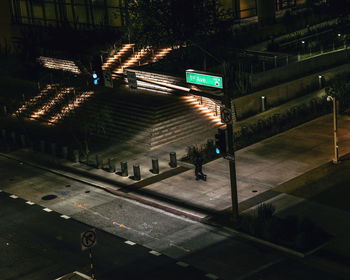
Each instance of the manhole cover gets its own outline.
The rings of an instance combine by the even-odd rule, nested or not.
[[[71,185],[67,185],[64,187],[71,187]]]
[[[256,193],[258,191],[256,190],[252,190],[253,193]]]
[[[57,196],[52,194],[48,195],[46,195],[42,197],[42,200],[51,200],[57,198]]]
[[[91,192],[87,190],[86,192],[85,190],[85,193],[89,193]]]

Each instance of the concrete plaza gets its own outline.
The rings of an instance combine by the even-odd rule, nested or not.
[[[184,164],[189,170],[182,168],[177,171],[168,167],[168,155],[169,151],[176,151],[179,155],[184,154],[186,143],[181,142],[144,154],[139,154],[129,158],[129,167],[134,163],[140,164],[143,178],[149,179],[135,184],[133,180],[99,169],[61,160],[55,160],[55,165],[51,165],[53,157],[37,154],[33,157],[33,152],[26,150],[18,150],[7,154],[7,156],[34,163],[39,166],[46,168],[50,167],[53,171],[101,186],[112,192],[125,191],[125,187],[133,185],[138,188],[127,189],[127,193],[138,196],[140,191],[153,204],[167,205],[166,207],[203,218],[209,213],[215,213],[229,208],[231,204],[229,173],[227,160],[221,158],[204,165],[203,170],[208,176],[208,181],[195,181],[194,171],[189,164]],[[333,128],[332,115],[329,114],[240,150],[236,152],[236,165],[238,196],[241,210],[246,209],[272,197],[267,196],[269,190],[297,177],[332,160],[333,154]],[[350,152],[350,117],[340,116],[338,125],[339,149],[340,156]],[[163,174],[155,175],[149,172],[150,166],[150,159],[156,155],[159,159],[161,172],[168,172],[167,177]],[[174,201],[177,206],[173,205]]]

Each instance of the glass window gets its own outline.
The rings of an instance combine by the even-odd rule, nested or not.
[[[46,3],[45,6],[45,12],[47,20],[54,20],[58,19],[56,17],[56,12],[54,3]]]
[[[94,6],[93,12],[94,22],[95,25],[104,25],[108,23],[107,20],[107,18],[105,12],[105,8],[104,6],[100,6],[96,7]]]
[[[75,5],[74,8],[75,14],[75,18],[78,23],[89,23],[88,19],[86,6],[80,5]]]
[[[256,0],[243,0],[245,1],[240,1],[240,17],[243,18],[252,17],[257,15],[256,4]]]

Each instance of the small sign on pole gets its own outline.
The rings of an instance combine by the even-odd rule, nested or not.
[[[137,80],[136,73],[132,71],[127,71],[127,78],[128,84],[131,89],[137,89]]]
[[[81,234],[81,247],[83,251],[87,249],[89,249],[95,246],[97,241],[96,237],[96,233],[95,229],[91,229],[86,231],[82,233]]]
[[[220,115],[221,117],[221,121],[226,124],[228,124],[232,123],[232,114],[231,110],[225,107],[221,107]]]
[[[191,69],[187,69],[189,70],[186,70],[186,82],[189,83],[203,86],[212,87],[220,89],[223,89],[223,79],[221,76],[205,72],[195,70]]]
[[[92,279],[95,280],[95,271],[92,252],[92,247],[96,245],[97,240],[96,235],[96,231],[95,229],[91,229],[81,233],[81,247],[83,251],[87,249],[89,249],[89,254],[91,273]]]
[[[110,70],[104,70],[103,73],[104,83],[105,87],[113,88],[113,83],[112,74]]]

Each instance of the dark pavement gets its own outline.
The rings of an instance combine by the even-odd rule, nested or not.
[[[81,251],[80,244],[80,234],[91,227],[72,219],[66,219],[56,212],[47,212],[39,205],[30,205],[20,198],[12,198],[7,192],[0,192],[0,216],[1,220],[0,233],[0,279],[5,280],[15,279],[20,280],[36,280],[53,279],[76,270],[89,275],[89,262],[88,251]],[[136,244],[132,245],[125,244],[126,240],[99,230],[97,230],[97,244],[93,250],[97,279],[203,279],[208,279],[204,273],[190,266],[186,267],[177,264],[175,260],[163,255],[152,254],[151,250]]]

